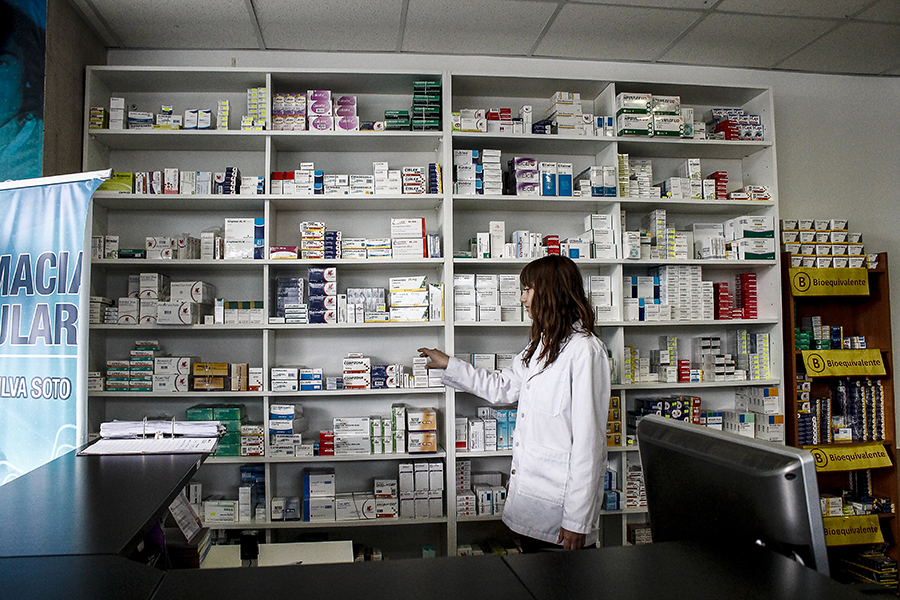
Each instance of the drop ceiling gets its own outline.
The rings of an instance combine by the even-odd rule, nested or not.
[[[151,0],[71,0],[109,49],[288,50],[322,52],[365,52],[414,54],[483,55],[710,66],[838,74],[900,76],[900,0],[617,0],[611,1],[477,0]]]

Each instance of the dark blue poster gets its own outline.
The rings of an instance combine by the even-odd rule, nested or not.
[[[0,0],[0,181],[36,178],[42,175],[46,10],[46,0]]]
[[[0,266],[0,485],[84,444],[86,400],[88,297],[87,281],[89,266],[84,259],[85,229],[91,196],[108,172],[82,174],[0,183]]]

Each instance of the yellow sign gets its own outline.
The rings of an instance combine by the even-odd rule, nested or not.
[[[861,515],[863,516],[829,517],[823,517],[826,545],[833,546],[883,543],[884,539],[880,527],[878,515]]]
[[[866,376],[885,375],[886,371],[880,349],[864,349],[860,350],[802,350],[802,356],[807,375],[813,377],[838,376]]]
[[[869,296],[868,273],[866,269],[828,268],[807,268],[798,267],[789,269],[789,274],[792,296],[849,296],[854,295]]]
[[[891,460],[884,445],[879,443],[865,444],[867,445],[814,447],[808,448],[814,457],[817,471],[821,472],[828,471],[843,471],[893,466]]]

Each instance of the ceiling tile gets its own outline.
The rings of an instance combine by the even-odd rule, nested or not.
[[[659,60],[665,62],[687,64],[734,67],[768,68],[819,36],[832,26],[828,21],[758,16],[743,16],[715,13],[706,18],[683,38]]]
[[[556,8],[556,3],[507,0],[459,0],[448,4],[445,0],[409,0],[406,25],[402,50],[408,52],[460,54],[522,55],[527,54]]]
[[[896,0],[881,0],[880,2],[856,16],[857,19],[870,20],[881,22],[900,23],[900,3]]]
[[[699,12],[581,4],[566,4],[549,29],[537,49],[534,55],[559,57],[586,58],[598,60],[643,61],[653,60],[692,23],[703,15]]]
[[[871,0],[724,0],[716,7],[716,11],[736,12],[765,15],[812,17],[844,18],[855,13],[871,2]]]
[[[231,49],[258,48],[259,44],[248,13],[245,0],[194,0],[187,2],[176,0],[143,0],[139,2],[116,0],[93,0],[93,5],[126,48],[203,49]]]
[[[849,22],[812,43],[807,47],[777,66],[779,68],[818,72],[837,73],[879,74],[900,64],[900,26]]]
[[[266,48],[321,51],[396,51],[402,5],[402,0],[384,0],[363,2],[359,0],[328,0],[324,2],[307,2],[299,3],[294,0],[253,0]]]

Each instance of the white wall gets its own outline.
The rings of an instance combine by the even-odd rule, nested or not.
[[[543,59],[392,54],[306,53],[299,52],[133,51],[109,50],[110,65],[185,66],[362,70],[389,70],[435,72],[449,70],[456,73],[667,82],[676,83],[772,87],[777,135],[777,161],[780,211],[783,218],[848,218],[852,230],[861,232],[868,252],[887,251],[895,260],[895,270],[900,268],[900,128],[900,78],[856,77],[772,72],[753,70]],[[900,277],[895,277],[891,284],[893,334],[895,351],[894,370],[900,368]]]

